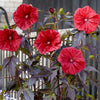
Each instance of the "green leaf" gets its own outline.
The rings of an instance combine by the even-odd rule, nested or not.
[[[44,100],[55,100],[55,94],[51,92],[53,94],[48,94],[50,95],[46,96]]]
[[[77,95],[76,98],[77,99],[81,99],[83,97],[81,95]]]
[[[89,49],[87,47],[83,46],[82,47],[83,49],[89,51]]]
[[[41,54],[41,56],[47,59],[50,59],[50,55],[49,54],[47,55]]]
[[[56,24],[54,23],[46,23],[45,26],[52,25]]]
[[[0,67],[0,71],[1,71],[3,66],[1,64]]]
[[[96,35],[92,34],[90,35],[93,36],[97,41],[98,39],[98,37]]]
[[[7,29],[9,27],[7,25],[3,25],[2,27],[3,29]]]
[[[19,51],[23,51],[21,52],[27,55],[31,54],[30,53],[30,51],[24,48],[20,47],[19,47],[15,53],[16,53],[16,57],[19,53]]]
[[[64,40],[66,40],[64,39],[70,37],[68,36],[70,35],[63,34],[61,37],[62,42]]]
[[[0,93],[0,100],[5,100],[3,95],[5,92],[5,90],[1,90],[3,91]]]
[[[65,96],[66,96],[66,88],[63,88],[62,95]]]
[[[16,57],[19,53],[20,49],[18,48],[16,52],[15,51]]]
[[[4,99],[3,95],[0,95],[0,100],[4,100]]]
[[[51,30],[52,29],[56,30],[56,24],[54,24],[51,26]]]
[[[90,94],[86,94],[86,97],[87,95],[90,99],[91,97],[91,100],[95,100],[94,99],[93,95]]]
[[[64,14],[63,8],[60,8],[58,12],[60,14]]]
[[[41,57],[41,55],[37,55],[36,60],[37,61],[39,61]]]
[[[23,52],[25,54],[29,56],[30,53],[29,50],[28,50],[24,48],[20,47],[19,50]]]
[[[94,59],[95,56],[94,55],[90,55],[89,58],[90,59]]]
[[[41,89],[38,91],[44,94],[53,94],[53,92],[49,89]]]

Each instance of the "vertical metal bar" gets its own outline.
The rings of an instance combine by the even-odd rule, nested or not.
[[[96,60],[95,58],[95,67],[98,71],[99,60],[99,57],[98,55]],[[100,40],[96,41],[98,40],[94,41],[96,42],[96,46],[97,56],[99,53],[99,45],[98,41]],[[96,100],[97,98],[97,87],[95,85],[94,90],[94,96]],[[97,81],[98,78],[98,73],[95,73],[95,78]],[[99,35],[98,33],[97,35],[96,35],[98,39],[99,39]],[[97,83],[98,83],[99,82],[97,82]]]
[[[99,45],[97,45],[98,47],[98,54],[100,54],[100,36],[100,32],[99,31],[98,39],[98,43]],[[98,62],[99,60],[98,65],[98,70],[100,73],[100,55],[98,57]],[[100,92],[99,91],[97,92],[98,96],[97,100],[100,100]],[[98,79],[100,82],[100,74],[98,74]]]
[[[85,58],[86,66],[90,65],[89,64],[88,55],[89,57],[89,53],[86,49],[85,52]],[[85,39],[86,43],[87,44],[89,40],[89,35],[85,35]],[[87,100],[88,100],[88,97],[84,98]],[[85,93],[85,89],[84,92]],[[85,95],[86,94],[84,94],[84,95]]]
[[[0,65],[2,65],[2,51],[0,49]],[[3,84],[3,80],[1,80],[0,83],[0,89],[2,89]],[[2,77],[3,72],[1,70],[0,73],[0,79],[3,79],[3,75]]]
[[[89,84],[89,94],[93,95],[92,94],[93,91],[92,90],[92,85],[90,81]],[[90,64],[88,65],[93,66],[93,58],[92,60],[91,58],[90,63]],[[93,43],[92,40],[92,37],[88,39],[91,40],[91,43]],[[91,100],[90,97],[89,100]],[[91,73],[92,75],[92,72]]]
[[[73,0],[72,3],[72,12],[74,13],[76,9],[80,7],[80,0]]]
[[[92,7],[93,10],[94,8],[95,12],[97,8],[96,5],[97,1],[95,0],[89,0],[89,6]]]
[[[84,6],[88,5],[88,0],[81,0],[80,5],[81,3],[80,7],[84,7]]]
[[[97,14],[98,12],[100,16],[100,0],[96,0],[96,8]]]
[[[2,75],[2,69],[0,72],[0,91],[2,88],[2,83],[3,81],[2,78],[3,80]],[[0,52],[0,66],[1,64],[1,57],[2,53],[1,55],[1,49]]]

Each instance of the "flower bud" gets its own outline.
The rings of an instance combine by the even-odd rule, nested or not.
[[[49,8],[49,12],[53,14],[55,10],[54,8]]]
[[[69,13],[71,12],[66,12],[67,15],[71,14]]]

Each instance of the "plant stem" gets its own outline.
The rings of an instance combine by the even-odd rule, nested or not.
[[[19,76],[18,78],[18,82],[20,86],[21,87],[22,87]]]
[[[57,74],[57,78],[58,90],[58,95],[60,95],[60,91],[59,82],[59,70],[58,68]]]
[[[60,100],[62,100],[62,96],[63,88],[61,90],[60,96]]]
[[[59,80],[56,80],[53,85],[51,89],[52,90],[57,82]]]
[[[35,95],[36,93],[36,89],[35,84],[33,84],[34,90]]]
[[[56,27],[57,32],[59,28],[58,23],[58,19],[55,15],[55,17],[56,23],[55,21]]]

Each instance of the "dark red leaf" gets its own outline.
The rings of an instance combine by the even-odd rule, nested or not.
[[[66,90],[66,94],[68,98],[69,97],[71,100],[75,100],[75,90],[70,88],[69,86]]]
[[[28,84],[31,85],[35,84],[36,82],[36,78],[30,77],[32,78],[29,78]]]
[[[27,100],[34,100],[34,93],[33,93],[30,91],[24,90],[24,99]]]

